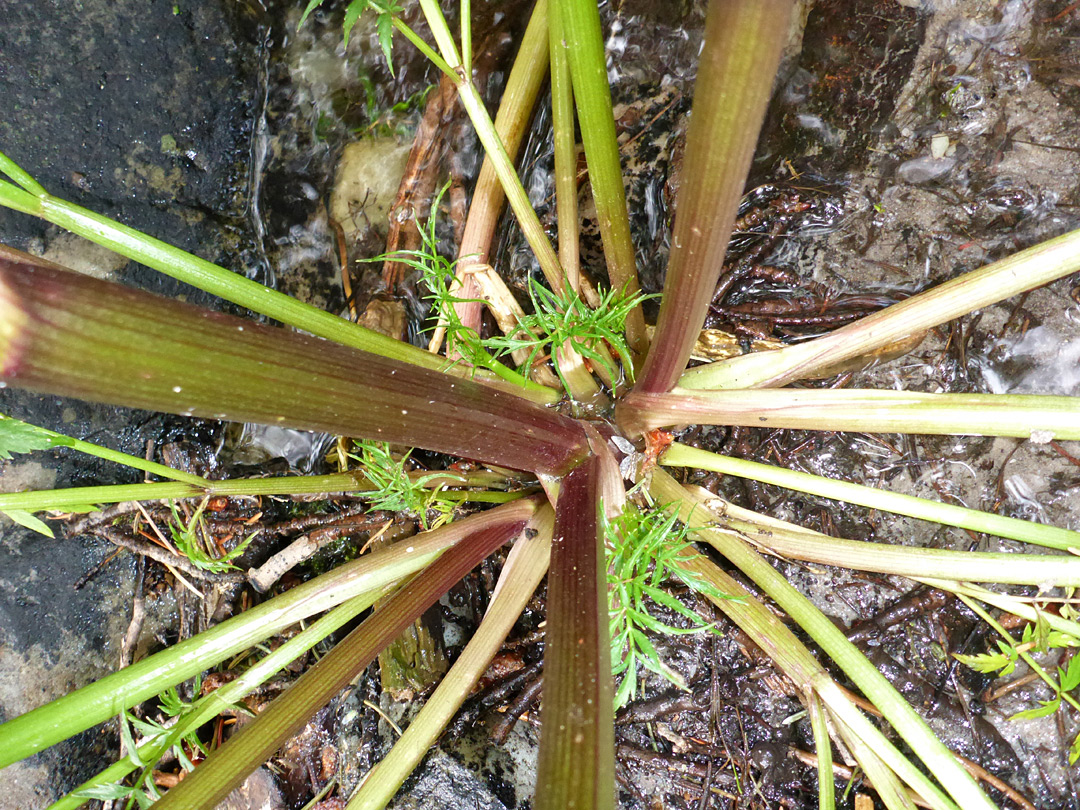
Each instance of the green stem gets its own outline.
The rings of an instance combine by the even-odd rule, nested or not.
[[[471,0],[460,0],[460,27],[461,41],[462,63],[465,75],[471,79],[473,72],[473,56],[471,22]]]
[[[833,719],[840,718],[856,733],[910,786],[938,810],[957,810],[956,805],[896,748],[835,684],[814,655],[775,614],[734,579],[702,554],[687,550],[683,561],[687,571],[713,587],[714,593],[706,592],[705,596],[750,637],[797,686],[805,701],[812,695],[819,695]],[[667,482],[660,482],[663,489],[668,487]],[[729,598],[719,598],[716,594],[724,594]]]
[[[830,679],[819,677],[814,680],[815,690],[826,704],[843,741],[847,744],[860,766],[866,773],[873,787],[889,810],[914,810],[915,803],[898,782],[898,776],[911,784],[922,776],[907,759],[888,743],[883,735]],[[936,793],[923,794],[923,798],[931,807],[956,809],[953,803]]]
[[[51,195],[42,189],[35,196],[0,181],[0,204],[45,220],[176,279],[255,312],[310,333],[339,343],[435,370],[442,366],[443,360],[423,350],[373,331],[304,303],[105,217]],[[0,152],[0,166],[8,176],[28,175]]]
[[[549,9],[549,47],[551,70],[551,95],[554,150],[555,184],[559,258],[570,286],[577,294],[582,295],[580,279],[580,224],[578,211],[577,159],[574,114],[574,101],[568,57],[563,43],[565,34],[561,18],[561,2],[553,2]]]
[[[960,596],[965,596],[979,601],[1032,622],[1044,621],[1049,627],[1080,640],[1080,622],[1066,619],[1051,611],[1038,609],[1023,598],[991,591],[974,584],[924,578],[915,578],[920,582],[928,586]]]
[[[617,412],[619,422],[629,433],[638,434],[656,428],[685,424],[736,425],[754,427],[889,433],[1004,436],[1042,441],[1080,439],[1080,398],[1064,396],[969,394],[938,394],[866,389],[776,389],[691,391],[676,388],[671,394],[632,393],[623,400]]]
[[[998,515],[974,509],[891,492],[871,487],[716,454],[676,443],[659,460],[665,466],[697,468],[758,481],[809,494],[1020,541],[1063,550],[1080,550],[1080,532]]]
[[[462,65],[461,58],[454,42],[452,33],[437,0],[419,0],[421,9],[430,28],[438,49],[455,74]]]
[[[0,724],[0,769],[89,728],[246,649],[310,615],[322,612],[360,594],[374,592],[420,568],[469,533],[516,520],[527,520],[537,508],[535,500],[522,500],[481,513],[401,542],[389,548],[357,559],[257,606],[202,633],[25,714]]]
[[[159,810],[199,807],[216,807],[247,775],[264,762],[290,737],[299,731],[313,714],[358,675],[390,643],[471,569],[500,546],[524,530],[526,521],[499,525],[470,533],[393,595],[253,720],[214,752],[158,802]]]
[[[168,479],[204,488],[210,485],[209,480],[197,475],[177,470],[170,467],[119,451],[113,450],[93,443],[78,439],[0,414],[0,425],[13,423],[22,426],[45,439],[50,447],[67,447],[89,455],[120,464]]]
[[[350,801],[346,810],[382,810],[435,742],[442,730],[459,708],[476,682],[483,674],[547,571],[554,516],[549,508],[537,514],[532,524],[538,535],[529,539],[519,539],[508,556],[485,617],[453,666],[385,758],[373,769]]]
[[[892,575],[1008,584],[1080,586],[1080,559],[1069,556],[974,552],[883,544],[837,538],[772,519],[762,523],[724,516],[720,523],[758,546],[782,557]]]
[[[958,598],[970,609],[999,634],[1009,646],[1016,650],[1019,656],[1038,677],[1051,688],[1055,695],[1068,703],[1075,709],[1080,711],[1080,702],[1070,694],[1062,690],[1060,684],[1050,675],[1046,671],[1022,645],[1017,643],[1008,632],[986,611],[973,600],[962,594],[957,594]]]
[[[199,417],[258,423],[399,443],[508,466],[534,461],[546,471],[583,454],[584,434],[578,423],[528,401],[485,386],[278,327],[271,327],[63,270],[27,257],[17,263],[0,259],[0,319],[8,327],[0,337],[0,381],[38,392]]]
[[[994,810],[994,806],[975,782],[919,716],[889,682],[828,617],[823,614],[763,558],[735,534],[707,529],[692,529],[700,538],[711,545],[758,585],[803,629],[878,708],[960,806],[968,810],[979,808]],[[713,517],[703,504],[687,494],[677,482],[660,469],[653,472],[651,491],[660,503],[677,503],[682,520],[693,527]]]
[[[429,45],[407,25],[396,16],[392,19],[394,27],[399,31],[427,58],[441,71],[450,78],[456,81],[458,77],[454,69]]]
[[[1080,270],[1080,229],[1017,253],[919,294],[812,341],[772,351],[754,353],[699,367],[686,372],[679,381],[679,386],[696,389],[773,387],[814,376],[817,371],[837,366],[859,357],[870,357],[877,351],[954,319]]]
[[[808,712],[813,735],[817,759],[819,810],[835,810],[835,781],[833,771],[833,758],[827,720],[819,698],[816,694],[811,694],[808,699]]]
[[[482,307],[481,290],[475,278],[477,266],[489,265],[489,254],[501,211],[506,199],[491,157],[485,156],[475,187],[458,253],[456,271],[461,301],[453,305],[462,323],[479,334]],[[535,103],[547,71],[548,53],[548,0],[537,0],[506,83],[495,120],[495,129],[512,161],[517,154],[529,124]],[[483,268],[480,272],[489,272],[498,279],[494,272]]]
[[[553,290],[565,289],[566,279],[556,254],[516,172],[513,163],[502,142],[479,94],[471,81],[464,81],[457,84],[460,99],[473,124],[486,154],[501,184],[507,200],[530,247],[535,255],[548,282]]]
[[[177,740],[198,728],[244,698],[249,692],[263,683],[297,658],[373,604],[382,592],[371,592],[357,596],[338,606],[251,666],[241,675],[199,700],[190,712],[181,716],[169,734],[139,746],[138,758],[149,767],[153,766]],[[76,794],[96,786],[117,783],[139,767],[128,757],[107,768],[50,806],[47,810],[73,810],[89,801]]]
[[[639,290],[635,253],[631,235],[608,77],[599,8],[593,0],[554,0],[552,7],[558,6],[558,22],[563,32],[554,43],[564,50],[568,59],[593,197],[597,212],[611,287],[628,296],[636,295]],[[630,312],[626,321],[626,333],[628,346],[642,359],[649,347],[642,310],[639,304]]]
[[[171,500],[209,496],[258,496],[361,493],[375,488],[360,471],[325,475],[219,480],[207,480],[204,485],[172,482],[84,487],[0,494],[0,511],[15,510],[30,511],[63,511],[85,506],[137,501]],[[442,494],[468,502],[503,502],[499,496],[505,496],[507,501],[526,494],[518,491],[503,493],[445,490]],[[432,478],[425,483],[425,487],[446,486],[483,486],[486,477],[468,473],[463,481],[456,477]],[[431,475],[427,472],[409,474],[413,479]]]
[[[460,99],[477,133],[486,154],[502,186],[508,202],[528,243],[553,289],[564,289],[565,277],[555,252],[528,198],[506,149],[469,74],[464,71],[448,25],[436,0],[420,0],[420,5],[441,53],[452,72]]]

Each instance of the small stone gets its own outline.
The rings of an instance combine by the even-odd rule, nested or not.
[[[933,158],[938,159],[945,157],[949,149],[950,144],[950,140],[948,135],[941,133],[937,133],[931,139],[931,154]]]

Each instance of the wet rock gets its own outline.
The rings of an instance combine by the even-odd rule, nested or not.
[[[899,179],[905,182],[918,185],[931,182],[948,174],[957,164],[957,159],[950,157],[941,157],[925,156],[906,161],[897,168],[897,175]]]
[[[385,233],[389,211],[397,193],[412,144],[400,144],[393,138],[364,139],[348,144],[345,148],[338,166],[333,190],[330,197],[330,215],[341,226],[347,238],[353,235],[367,222]]]
[[[285,810],[286,804],[272,774],[265,768],[259,768],[247,777],[241,786],[232,791],[226,799],[217,806],[215,810]]]

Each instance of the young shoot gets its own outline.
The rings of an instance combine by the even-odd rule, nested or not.
[[[178,551],[200,569],[215,573],[221,573],[237,569],[231,562],[242,555],[258,532],[252,532],[233,549],[220,556],[215,556],[213,543],[203,519],[203,513],[210,499],[206,496],[202,501],[191,518],[185,521],[174,502],[170,503],[172,518],[169,528],[172,541]]]
[[[418,270],[428,293],[424,299],[429,301],[438,325],[445,329],[446,352],[448,357],[462,360],[476,368],[484,368],[517,385],[525,386],[529,383],[525,377],[515,372],[498,359],[500,353],[492,354],[486,341],[482,341],[476,331],[462,323],[454,305],[477,300],[461,298],[456,292],[461,283],[455,274],[456,261],[450,260],[439,254],[436,227],[436,214],[443,196],[448,188],[449,184],[442,187],[434,199],[426,223],[418,229],[421,239],[421,247],[416,250],[403,250],[380,255],[366,261],[373,262],[396,261]]]
[[[995,627],[1003,637],[996,642],[998,650],[972,655],[953,654],[954,658],[969,667],[985,674],[997,673],[997,677],[1005,677],[1013,673],[1019,661],[1023,660],[1049,687],[1054,695],[1048,700],[1039,700],[1036,707],[1016,712],[1009,719],[1033,719],[1054,715],[1061,709],[1063,700],[1080,711],[1080,703],[1073,694],[1080,685],[1080,655],[1072,655],[1065,667],[1057,666],[1055,674],[1047,672],[1035,662],[1031,656],[1080,646],[1080,638],[1070,633],[1051,628],[1039,610],[1036,621],[1024,626],[1019,644],[1008,634]],[[1080,758],[1080,733],[1076,733],[1068,752],[1069,765],[1075,764]]]
[[[529,279],[529,292],[534,312],[519,319],[519,329],[511,335],[490,337],[483,342],[484,346],[500,355],[520,350],[530,352],[526,367],[530,369],[542,350],[567,345],[595,365],[603,367],[611,379],[618,379],[619,373],[608,353],[600,350],[601,344],[607,344],[618,358],[628,378],[633,380],[633,365],[624,333],[627,316],[645,300],[654,296],[640,294],[626,295],[612,288],[602,293],[597,308],[592,309],[568,284],[560,294],[550,290],[534,278]],[[565,386],[569,388],[557,352],[552,351],[551,356],[555,370]]]
[[[361,464],[363,473],[375,489],[363,494],[370,502],[372,511],[379,510],[395,512],[405,512],[416,515],[425,531],[439,527],[453,520],[457,500],[448,498],[444,495],[442,486],[430,487],[425,486],[433,479],[444,478],[451,474],[439,472],[412,479],[405,470],[412,450],[397,459],[391,452],[389,444],[365,440],[356,442],[356,449],[360,452],[349,455]]]
[[[601,513],[606,549],[610,606],[610,631],[613,676],[623,676],[615,694],[615,709],[621,708],[636,697],[638,665],[665,678],[683,690],[687,687],[681,676],[662,662],[646,631],[667,635],[697,634],[713,626],[665,590],[663,585],[674,578],[699,592],[721,598],[727,598],[682,565],[690,542],[687,538],[688,528],[677,521],[677,514],[657,510],[645,512],[629,501],[622,514],[611,522]],[[660,621],[648,612],[650,603],[668,608],[688,620],[690,627],[680,628]]]

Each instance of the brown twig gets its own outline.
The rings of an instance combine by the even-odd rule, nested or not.
[[[117,529],[100,527],[92,532],[108,540],[116,545],[176,569],[195,579],[214,584],[228,584],[246,581],[246,575],[241,572],[232,572],[216,573],[203,570],[187,559],[173,555],[151,542],[132,537]]]
[[[136,576],[134,580],[131,619],[121,642],[119,669],[125,668],[132,663],[134,654],[146,615],[144,590],[146,563],[145,557],[138,556],[136,566]]]

